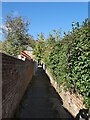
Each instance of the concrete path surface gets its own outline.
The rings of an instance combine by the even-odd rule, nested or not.
[[[55,90],[50,83],[50,81],[48,77],[45,73],[43,69],[39,67],[36,74],[33,78],[27,89],[27,90],[24,96],[22,102],[21,100],[20,106],[16,114],[15,113],[15,118],[61,118],[63,120],[63,118],[66,118],[66,120],[72,119],[72,116],[63,108],[61,99]]]

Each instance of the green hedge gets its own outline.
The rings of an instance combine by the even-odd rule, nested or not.
[[[77,93],[77,92],[83,95],[85,99],[84,100],[85,105],[86,103],[87,108],[90,108],[90,40],[88,20],[86,20],[81,27],[75,26],[77,27],[74,27],[73,31],[66,35],[65,36],[63,39],[53,44],[53,46],[51,50],[49,46],[48,49],[49,47],[48,52],[49,52],[48,55],[47,59],[45,58],[46,65],[51,69],[53,74],[55,77],[57,82],[60,84],[64,82],[69,90],[72,91],[72,90]],[[47,51],[47,49],[45,50],[46,51]]]
[[[75,91],[76,92],[78,92],[83,95],[85,99],[84,103],[86,103],[86,106],[90,108],[90,38],[89,34],[88,25],[86,25],[81,28],[81,29],[77,31],[73,34],[74,38],[71,44],[68,45],[68,51],[67,49],[68,53],[68,75],[67,79],[68,87],[69,87]]]

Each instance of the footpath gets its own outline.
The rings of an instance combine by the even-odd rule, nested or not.
[[[72,120],[73,118],[68,111],[66,111],[62,105],[62,101],[58,94],[53,87],[50,82],[49,78],[41,67],[38,67],[38,69],[35,75],[36,76],[33,76],[32,80],[27,89],[18,109],[16,115],[15,113],[15,118],[60,118],[60,120],[70,120],[70,119]]]

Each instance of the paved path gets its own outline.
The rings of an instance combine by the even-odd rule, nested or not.
[[[16,115],[16,118],[71,118],[70,114],[62,107],[62,103],[61,100],[53,87],[51,86],[50,81],[48,77],[42,69],[43,68],[38,68],[38,70],[36,74],[33,78],[32,81],[28,87],[28,88],[22,101],[19,109]],[[59,114],[58,112],[59,109]]]

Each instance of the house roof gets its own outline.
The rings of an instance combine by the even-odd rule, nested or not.
[[[31,47],[27,47],[27,51],[32,51],[34,49]]]

